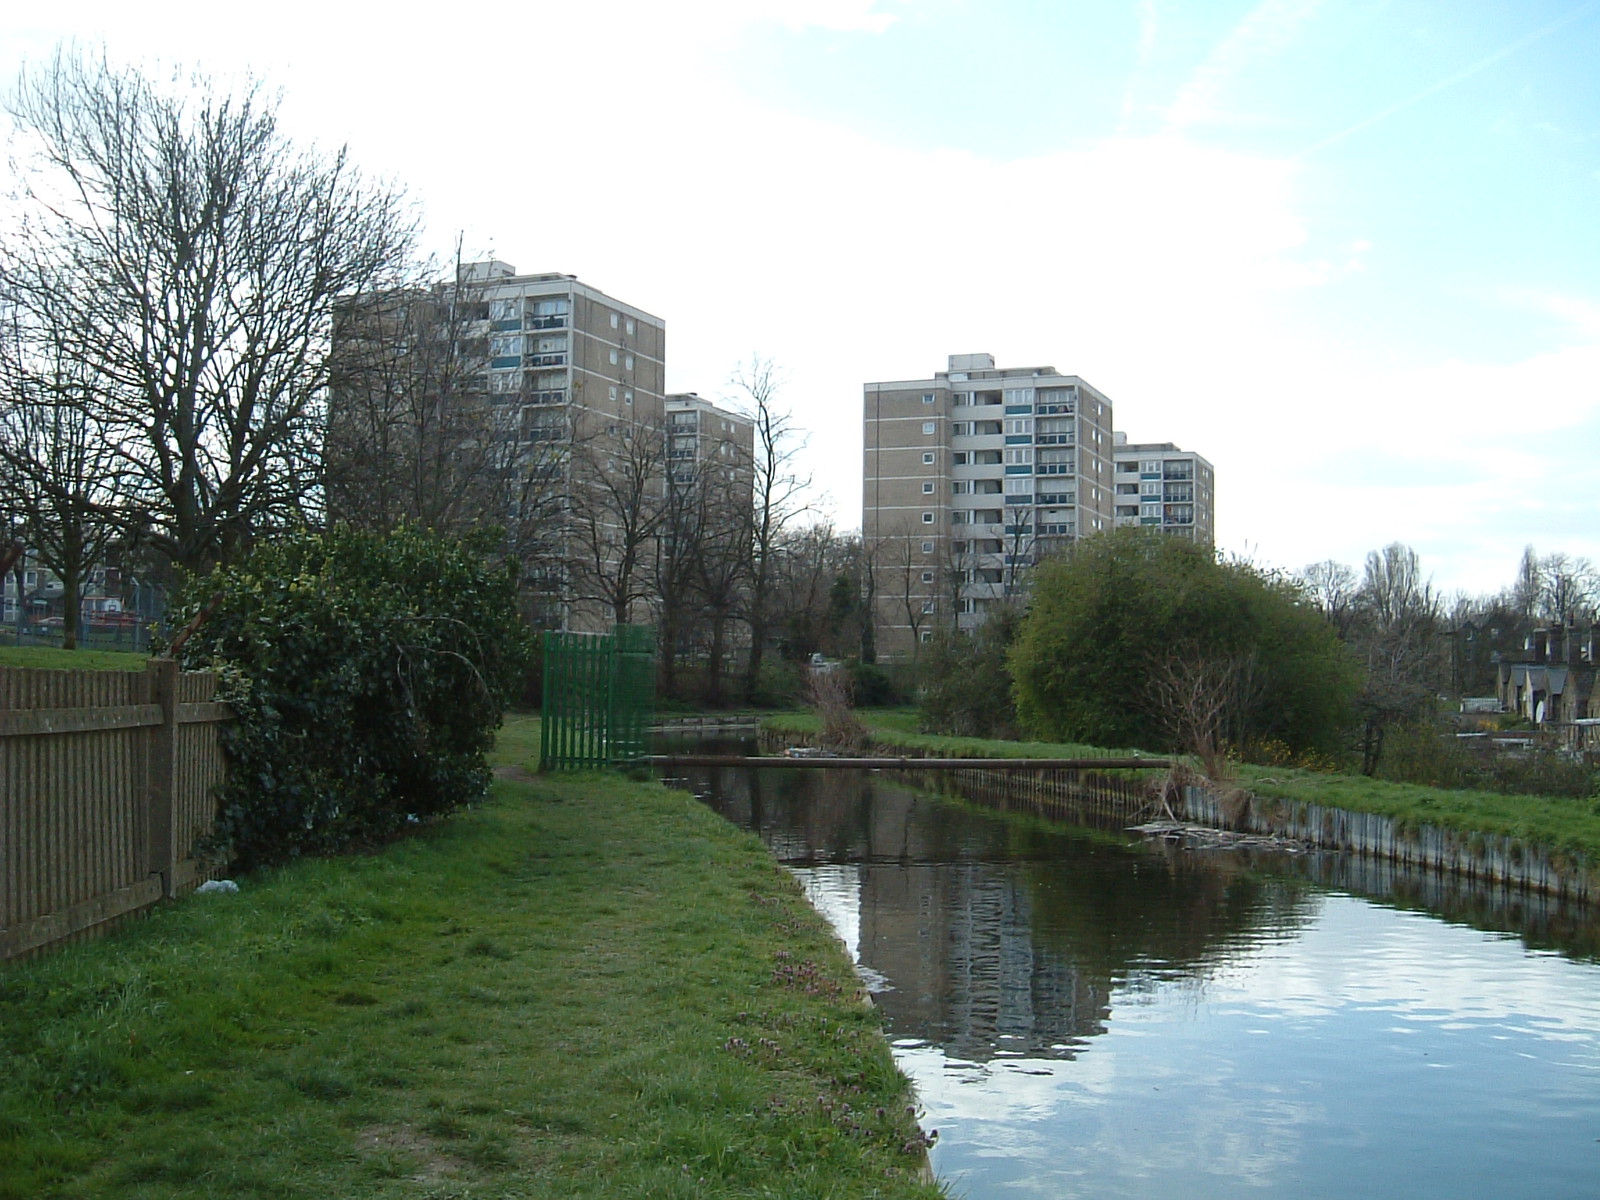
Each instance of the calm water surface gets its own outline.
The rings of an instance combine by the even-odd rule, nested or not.
[[[1333,1198],[1600,1197],[1600,974],[1592,916],[1519,900],[1455,893],[1431,898],[1453,921],[1319,883],[1369,869],[1324,859],[1257,859],[1134,843],[1118,831],[1074,829],[1001,814],[905,789],[866,772],[722,772],[693,779],[692,786],[729,819],[758,832],[834,924],[874,990],[901,1066],[916,1082],[928,1127],[939,1130],[932,1165],[964,1197]],[[1375,886],[1405,888],[1379,870]]]

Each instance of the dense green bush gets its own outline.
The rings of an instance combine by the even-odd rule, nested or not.
[[[1248,752],[1252,746],[1276,740],[1293,752],[1337,749],[1351,723],[1360,670],[1326,621],[1293,585],[1244,564],[1221,561],[1208,549],[1183,540],[1131,527],[1083,539],[1068,555],[1042,564],[1034,578],[1029,611],[1009,654],[1019,718],[1026,732],[1043,739],[1193,751],[1227,747]]]
[[[924,648],[919,664],[922,681],[918,699],[920,723],[924,732],[955,736],[1014,739],[1019,728],[1012,693],[1014,685],[1006,657],[1021,625],[1022,609],[1012,603],[993,608],[984,623],[970,634],[941,629]]]
[[[856,707],[882,707],[897,704],[901,699],[889,674],[882,668],[873,663],[852,659],[846,662],[846,668],[849,674],[853,702]]]
[[[507,702],[519,692],[532,641],[516,611],[513,579],[488,565],[480,546],[407,528],[385,536],[337,529],[264,544],[238,564],[191,582],[177,602],[176,628],[204,607],[210,610],[180,654],[187,668],[213,667],[223,672],[236,717],[226,738],[231,772],[220,803],[218,839],[236,865],[251,867],[301,854],[333,851],[359,840],[382,837],[411,821],[447,811],[483,793],[490,776],[484,759]]]

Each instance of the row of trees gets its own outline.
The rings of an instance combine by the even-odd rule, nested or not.
[[[1349,762],[1370,775],[1401,769],[1387,760],[1440,742],[1439,696],[1493,693],[1496,654],[1518,654],[1533,627],[1554,622],[1590,623],[1597,595],[1595,573],[1585,560],[1526,551],[1513,585],[1495,596],[1441,598],[1414,551],[1398,542],[1368,555],[1361,573],[1328,561],[1291,575],[1228,558],[1185,542],[1133,529],[1088,538],[1042,564],[1030,580],[1026,598],[994,609],[983,627],[970,637],[939,630],[924,657],[922,708],[928,726],[942,732],[994,736],[1031,735],[1103,745],[1185,750],[1218,765],[1225,754]]]
[[[733,380],[757,432],[750,462],[675,463],[659,424],[600,425],[574,404],[534,410],[495,402],[484,383],[486,297],[457,262],[453,284],[437,285],[440,268],[417,258],[417,211],[398,186],[362,177],[345,155],[300,149],[279,128],[276,99],[257,85],[230,92],[196,76],[161,84],[100,58],[64,53],[22,75],[9,101],[20,187],[0,240],[0,537],[22,543],[63,581],[69,647],[86,574],[111,556],[169,584],[237,560],[256,542],[333,519],[378,533],[411,525],[457,535],[497,525],[497,554],[515,567],[525,614],[539,621],[572,604],[625,621],[648,613],[665,631],[666,674],[675,685],[680,648],[708,658],[710,698],[719,699],[734,644],[751,646],[735,691],[758,692],[766,648],[775,641],[815,649],[861,602],[854,588],[837,586],[859,549],[825,528],[801,528],[803,479],[793,469],[799,441],[777,399],[781,378],[770,362],[752,359]],[[730,465],[755,495],[728,486]]]
[[[1360,575],[1346,565],[1329,560],[1308,566],[1299,575],[1307,594],[1366,670],[1358,701],[1360,728],[1358,746],[1361,769],[1371,775],[1379,769],[1389,733],[1426,719],[1440,695],[1481,695],[1495,692],[1497,658],[1518,653],[1534,626],[1593,620],[1600,603],[1600,575],[1588,560],[1557,552],[1540,555],[1532,545],[1525,549],[1512,583],[1496,594],[1442,596],[1427,578],[1416,551],[1398,542],[1368,554]]]

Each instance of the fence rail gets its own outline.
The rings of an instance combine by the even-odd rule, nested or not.
[[[225,706],[215,701],[216,678],[208,673],[183,673],[171,660],[152,660],[144,672],[0,669],[0,960],[95,931],[99,926],[181,892],[204,877],[207,866],[195,856],[195,844],[215,827],[215,789],[225,777],[219,726],[230,717]]]

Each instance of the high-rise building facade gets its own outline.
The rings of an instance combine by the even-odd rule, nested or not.
[[[754,426],[750,418],[719,407],[694,393],[678,393],[665,396],[667,439],[667,467],[670,485],[684,486],[708,479],[724,487],[741,482],[746,504],[751,483],[754,452]]]
[[[587,630],[645,615],[633,572],[650,525],[639,514],[665,496],[664,321],[559,272],[520,276],[507,262],[464,263],[454,279],[440,285],[353,298],[340,309],[334,328],[336,373],[330,394],[327,448],[329,513],[356,524],[385,529],[402,520],[445,530],[495,524],[506,530],[507,551],[521,560],[525,606],[534,622]]]
[[[993,605],[1016,593],[1025,571],[1042,557],[1078,538],[1110,528],[1113,522],[1113,416],[1111,400],[1081,379],[1049,368],[997,368],[991,354],[951,355],[947,370],[926,379],[865,384],[863,540],[873,561],[880,651],[887,656],[905,655],[940,628],[974,628]]]
[[[1180,450],[1174,443],[1129,443],[1121,432],[1115,434],[1115,519],[1118,526],[1136,525],[1187,538],[1208,547],[1214,544],[1214,471],[1211,463],[1198,453]]]
[[[621,421],[659,428],[663,421],[665,330],[664,321],[564,274],[517,275],[512,265],[493,260],[464,267],[461,291],[480,319],[468,328],[468,336],[483,338],[485,388],[505,405],[520,407],[522,427],[538,427],[551,411],[560,413],[579,437],[595,436]]]

